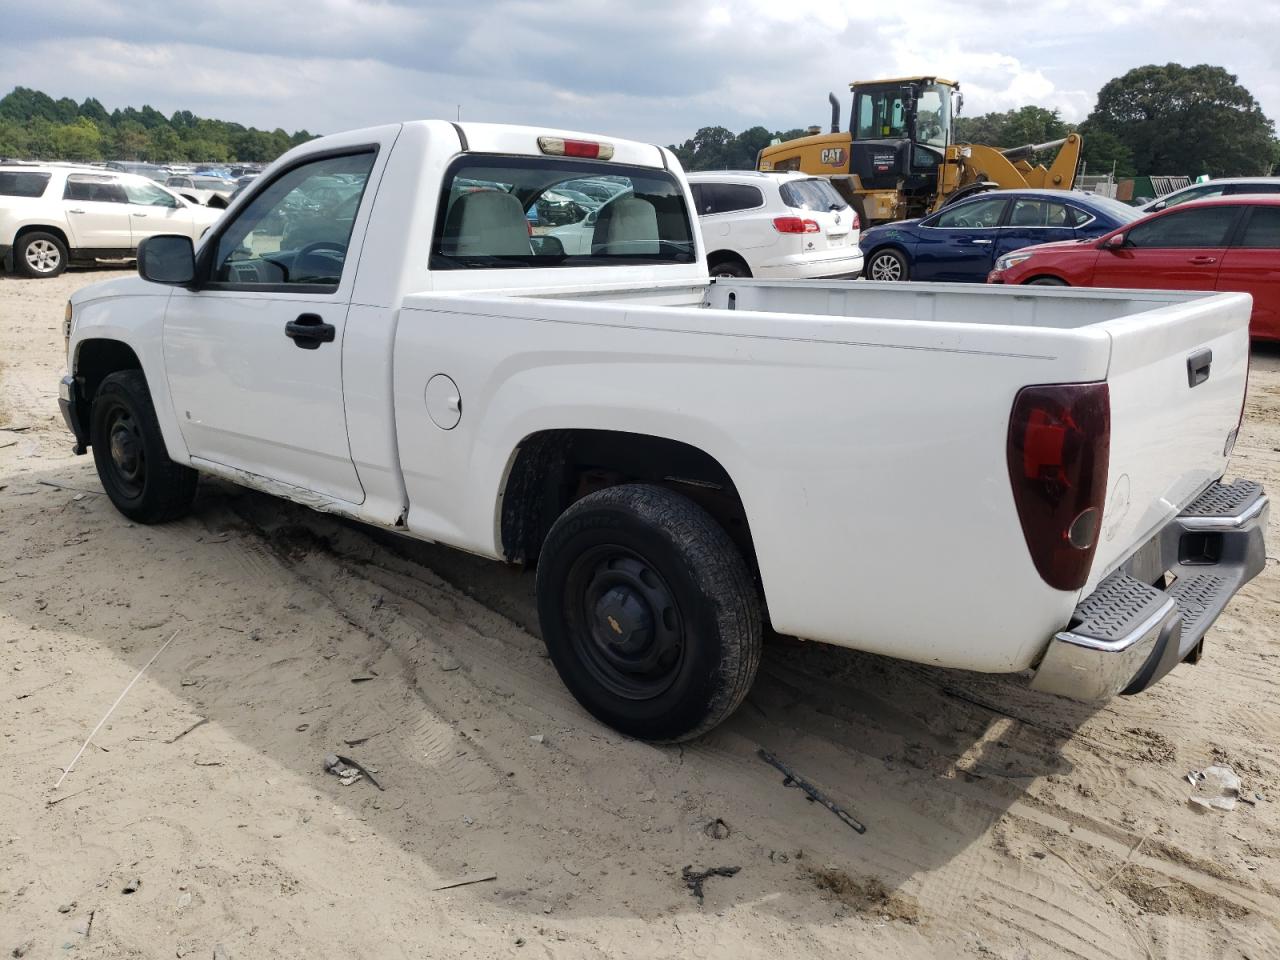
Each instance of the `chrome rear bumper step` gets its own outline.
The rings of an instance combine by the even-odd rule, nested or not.
[[[1081,700],[1103,700],[1120,693],[1133,694],[1150,687],[1181,661],[1198,658],[1202,638],[1237,591],[1261,571],[1265,563],[1265,533],[1269,504],[1260,484],[1239,479],[1230,485],[1215,483],[1078,605],[1067,629],[1054,635],[1033,679],[1032,688]],[[1172,573],[1173,582],[1163,589],[1146,581]]]

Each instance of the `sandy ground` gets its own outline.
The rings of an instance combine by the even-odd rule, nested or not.
[[[25,946],[25,956],[288,958],[624,957],[1163,958],[1280,958],[1280,647],[1280,567],[1274,558],[1213,629],[1202,664],[1180,668],[1153,692],[1093,710],[1029,693],[1023,680],[939,671],[815,645],[771,645],[750,701],[723,727],[695,744],[661,749],[623,739],[584,714],[562,688],[536,637],[530,576],[428,546],[400,541],[217,482],[205,482],[193,517],[153,529],[128,524],[103,497],[89,458],[73,457],[54,400],[63,361],[59,322],[67,293],[106,274],[74,272],[52,282],[0,277],[0,772],[0,957]],[[1233,469],[1280,490],[1280,351],[1255,355],[1247,420]],[[1187,772],[1218,761],[1236,769],[1256,803],[1205,815],[1188,806]],[[860,836],[755,757],[764,745],[844,804],[868,826]],[[57,790],[62,770],[131,678],[177,632]],[[366,764],[385,789],[363,780],[345,786],[321,767],[331,751]],[[684,866],[742,868],[707,880],[701,905],[681,879]],[[1272,554],[1280,553],[1280,509],[1272,512]]]

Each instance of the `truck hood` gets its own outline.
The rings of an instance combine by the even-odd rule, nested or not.
[[[172,290],[168,286],[145,281],[139,275],[131,274],[95,283],[82,288],[71,295],[70,300],[75,307],[99,300],[131,296],[147,296],[168,297]]]

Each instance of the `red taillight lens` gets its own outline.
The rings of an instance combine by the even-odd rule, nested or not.
[[[855,231],[860,230],[861,225],[859,216],[856,211],[852,213],[852,227],[851,229]]]
[[[820,226],[815,220],[791,216],[775,218],[773,222],[775,228],[778,232],[786,234],[802,234],[819,232]]]
[[[1062,590],[1079,590],[1088,579],[1100,531],[1108,476],[1110,429],[1109,391],[1106,382],[1031,386],[1017,393],[1011,415],[1007,451],[1010,481],[1026,544],[1040,576],[1052,587]]]
[[[607,160],[613,158],[614,148],[610,143],[569,139],[541,135],[537,140],[540,151],[548,155]]]

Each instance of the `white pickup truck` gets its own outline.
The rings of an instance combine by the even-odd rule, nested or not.
[[[564,683],[594,716],[640,739],[680,740],[710,729],[739,705],[754,677],[765,629],[924,663],[993,673],[1034,670],[1033,687],[1084,700],[1140,691],[1200,651],[1204,634],[1231,596],[1263,567],[1267,501],[1257,483],[1221,482],[1241,419],[1249,349],[1247,296],[819,281],[709,281],[687,184],[672,153],[657,146],[558,131],[426,120],[314,140],[284,156],[237,199],[195,250],[187,237],[152,237],[139,249],[139,274],[83,288],[67,306],[68,375],[61,382],[61,407],[81,453],[91,446],[104,489],[122,514],[145,524],[170,520],[189,510],[202,472],[323,510],[511,563],[535,563],[542,634]],[[590,244],[572,252],[532,228],[524,213],[545,193],[604,178],[624,188],[598,210]],[[328,212],[298,202],[315,179],[351,185],[353,196]]]

